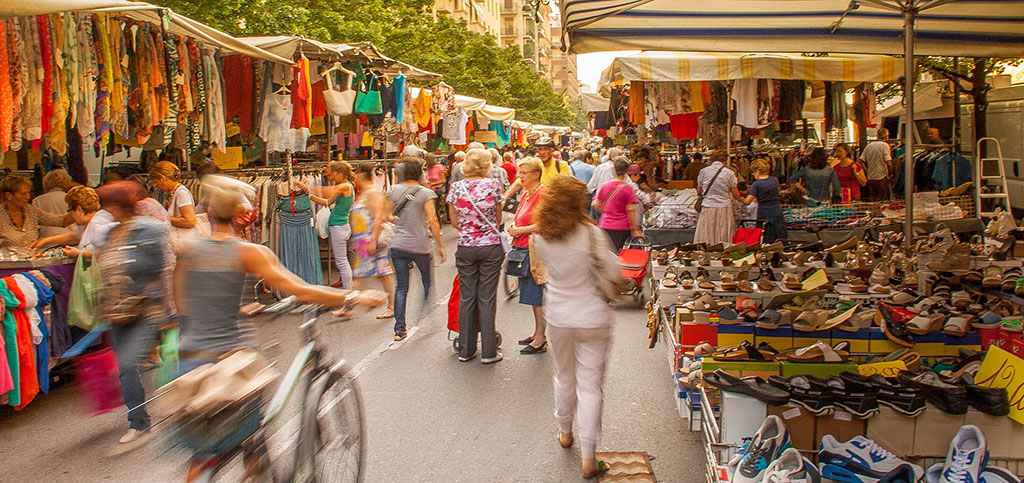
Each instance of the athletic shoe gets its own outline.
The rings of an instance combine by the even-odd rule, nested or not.
[[[929,468],[925,476],[929,483],[949,482],[964,483],[980,483],[982,474],[987,464],[988,458],[987,444],[984,435],[980,429],[973,425],[963,425],[951,442],[945,462],[936,464]]]
[[[904,461],[878,445],[872,440],[859,436],[841,444],[831,435],[826,435],[822,438],[819,453],[819,463],[822,478],[851,483],[864,483],[905,481],[911,483],[918,481],[924,473],[922,468]]]
[[[759,483],[763,481],[766,470],[771,463],[780,457],[783,452],[791,447],[788,431],[780,418],[771,414],[766,419],[749,444],[744,455],[739,463],[733,479],[734,483]]]
[[[782,453],[780,457],[770,464],[765,471],[763,483],[820,483],[821,480],[820,475],[815,465],[801,456],[800,452],[793,448],[789,448]]]
[[[788,380],[780,376],[771,375],[768,380],[769,384],[790,393],[790,402],[800,405],[815,415],[824,415],[834,410],[833,396],[825,380],[809,375],[794,376]]]
[[[883,404],[902,414],[913,417],[917,416],[925,410],[926,404],[926,400],[923,394],[919,390],[901,385],[894,379],[888,379],[879,374],[875,374],[869,379],[871,383],[877,390],[879,404]]]
[[[983,472],[980,479],[980,483],[1024,483],[1024,480],[1018,477],[1012,472],[1004,468],[991,466],[987,466]]]
[[[877,396],[877,392],[873,386],[856,381],[846,377],[837,377],[833,376],[828,378],[828,385],[832,395],[834,405],[848,412],[861,419],[866,419],[878,414],[879,410]]]

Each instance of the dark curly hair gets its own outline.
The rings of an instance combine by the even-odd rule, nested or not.
[[[595,222],[586,214],[586,200],[583,194],[586,185],[572,176],[556,176],[549,185],[545,187],[535,217],[538,228],[538,234],[551,241],[557,241],[574,232],[577,226],[583,223],[591,223]]]

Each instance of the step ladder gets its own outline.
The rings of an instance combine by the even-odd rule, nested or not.
[[[975,153],[978,157],[978,181],[975,191],[975,204],[979,217],[990,218],[996,216],[999,211],[997,205],[1002,204],[1001,208],[1007,212],[1012,212],[1010,202],[1005,172],[1005,167],[1000,142],[995,137],[985,137],[977,140]],[[996,157],[981,158],[983,144],[988,141],[994,144],[994,149],[988,151],[989,156],[994,153]],[[982,200],[995,200],[988,205],[991,211],[982,211]],[[991,163],[996,163],[998,169],[992,169]]]

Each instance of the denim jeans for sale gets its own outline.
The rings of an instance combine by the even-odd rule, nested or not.
[[[131,429],[142,430],[148,429],[151,421],[143,404],[146,400],[144,387],[142,383],[139,365],[150,355],[158,336],[157,326],[154,321],[143,319],[134,323],[126,324],[111,324],[112,345],[117,359],[120,380],[124,402],[129,409],[128,418]]]
[[[424,290],[424,297],[425,301],[430,292],[431,282],[431,257],[429,253],[422,254],[409,252],[392,248],[389,252],[395,272],[396,280],[394,312],[395,323],[394,330],[397,332],[406,330],[406,313],[407,297],[410,285],[410,263],[414,263],[419,270]]]

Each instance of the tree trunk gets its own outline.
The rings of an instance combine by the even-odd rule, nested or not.
[[[987,64],[990,59],[984,58],[975,58],[974,65],[971,75],[972,86],[970,93],[973,99],[974,137],[975,142],[987,135],[987,95],[989,88],[987,84]],[[981,152],[975,153],[979,158],[987,156],[983,148]]]

